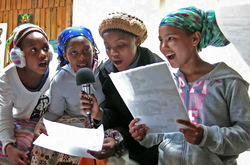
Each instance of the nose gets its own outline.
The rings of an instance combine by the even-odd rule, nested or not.
[[[161,41],[160,46],[160,50],[164,55],[165,53],[169,48],[169,46],[167,42],[163,41]]]
[[[48,51],[42,50],[41,50],[40,54],[40,58],[44,59],[45,58],[48,56],[49,56],[50,53]]]
[[[85,60],[86,58],[86,56],[84,52],[81,53],[77,56],[78,60]]]
[[[168,48],[168,43],[166,41],[162,41],[161,46],[163,48]]]
[[[116,49],[111,49],[110,54],[112,59],[114,59],[114,57],[118,55],[118,51],[117,53]]]

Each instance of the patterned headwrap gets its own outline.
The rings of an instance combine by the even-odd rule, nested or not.
[[[68,28],[67,28],[63,30],[60,34],[58,38],[58,54],[59,56],[63,56],[63,54],[64,48],[67,43],[68,40],[74,37],[81,36],[83,36],[89,39],[92,45],[98,50],[98,49],[94,41],[91,31],[89,29],[82,26],[73,26]],[[97,62],[98,58],[96,54],[93,59],[94,59],[93,68],[92,70],[94,70],[97,64]],[[68,64],[69,62],[65,60],[63,61],[63,65]]]
[[[218,47],[225,46],[229,44],[230,43],[225,37],[219,28],[217,24],[215,16],[215,12],[212,10],[207,11],[203,11],[193,6],[185,8],[181,8],[168,14],[161,20],[160,27],[169,25],[183,29],[193,33],[194,32],[199,31],[201,34],[201,40],[199,44],[199,51],[203,48],[205,48],[210,45]]]
[[[42,29],[38,26],[33,24],[27,23],[25,24],[23,24],[15,28],[9,38],[7,39],[6,44],[6,49],[8,54],[10,53],[11,49],[15,47],[19,44],[22,39],[30,33],[36,31],[42,34],[46,39],[47,41],[48,39],[48,38],[46,34],[43,29]]]

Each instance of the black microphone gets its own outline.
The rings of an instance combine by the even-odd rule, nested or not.
[[[76,82],[77,86],[82,85],[82,91],[84,91],[89,94],[92,93],[93,93],[91,89],[91,84],[95,82],[95,78],[93,73],[91,69],[87,68],[82,68],[78,70],[76,74]],[[92,128],[91,115],[91,113],[89,112],[87,112],[87,118],[91,128]],[[94,164],[97,165],[95,158],[94,160]]]
[[[89,68],[82,68],[78,70],[76,74],[76,84],[79,85],[77,86],[82,85],[82,91],[83,91],[89,94],[92,93],[93,93],[91,88],[91,84],[95,82],[95,78],[93,73],[91,69]]]
[[[93,93],[91,89],[91,84],[95,82],[95,78],[93,73],[91,69],[87,68],[82,68],[78,70],[76,74],[76,83],[79,87],[80,84],[82,87],[82,91],[83,91],[89,94],[92,93]],[[91,113],[89,112],[87,112],[87,118],[90,125],[90,127],[92,127],[91,120]]]

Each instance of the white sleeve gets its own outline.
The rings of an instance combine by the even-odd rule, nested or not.
[[[145,138],[141,141],[139,141],[140,144],[148,148],[152,147],[153,146],[158,144],[164,140],[164,134],[147,134]]]
[[[13,106],[13,97],[12,90],[10,84],[12,83],[10,83],[6,74],[2,74],[0,78],[0,120],[0,138],[3,146],[2,149],[3,154],[5,154],[5,148],[7,144],[16,142],[14,135],[14,128],[12,112]]]

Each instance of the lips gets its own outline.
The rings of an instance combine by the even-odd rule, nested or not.
[[[121,64],[122,62],[122,60],[117,60],[119,61],[114,61],[114,64],[117,65]]]
[[[88,67],[87,66],[87,64],[78,64],[77,66],[80,68]]]
[[[46,68],[47,68],[48,64],[48,62],[46,61],[41,61],[43,62],[39,63],[39,67]]]
[[[175,54],[176,53],[169,53],[164,56],[169,60],[174,58]]]

